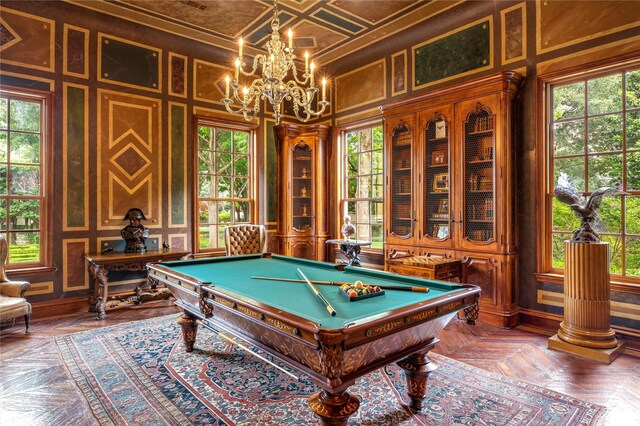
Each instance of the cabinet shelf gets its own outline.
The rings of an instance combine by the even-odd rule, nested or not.
[[[294,180],[310,180],[313,178],[309,177],[293,177]]]
[[[467,190],[467,194],[483,194],[492,193],[493,191],[492,189],[488,189],[486,190]]]
[[[493,223],[494,220],[492,219],[466,219],[467,222],[472,223]]]
[[[305,215],[294,215],[291,217],[296,218],[303,218],[310,219],[313,217],[309,215],[303,216]]]
[[[484,135],[491,134],[495,131],[494,130],[493,128],[490,129],[474,131],[470,131],[466,134],[469,136],[478,135]]]
[[[446,164],[428,164],[427,167],[430,168],[443,168],[448,167],[448,164],[444,163]]]
[[[311,197],[309,196],[293,196],[293,199],[311,199]]]
[[[448,222],[449,220],[449,218],[436,218],[432,217],[428,219],[428,221],[441,222]]]
[[[427,143],[441,143],[448,142],[450,138],[446,137],[441,137],[443,138],[429,138],[427,139]]]
[[[409,167],[405,167],[407,168],[396,168],[392,170],[395,172],[410,172],[412,169]]]
[[[413,219],[411,218],[397,217],[393,220],[396,221],[410,221]]]
[[[405,197],[407,196],[411,196],[411,193],[394,193],[393,196],[401,196]]]
[[[478,164],[482,165],[483,164],[488,165],[492,164],[494,160],[492,159],[481,159],[479,160],[471,160],[467,161],[467,164]]]

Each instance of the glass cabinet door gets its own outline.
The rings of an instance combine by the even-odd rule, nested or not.
[[[471,242],[487,244],[495,240],[495,219],[494,215],[495,195],[495,146],[496,142],[495,127],[496,116],[487,106],[477,103],[464,122],[464,156],[463,173],[465,181],[463,238]]]
[[[313,189],[314,191],[313,180],[314,174],[312,156],[312,149],[305,143],[299,143],[294,146],[292,158],[293,165],[292,170],[292,192],[290,195],[292,198],[292,221],[294,230],[300,232],[309,232],[313,230],[314,206]]]
[[[451,200],[450,151],[450,145],[449,141],[450,133],[449,123],[443,115],[436,113],[425,124],[424,168],[425,184],[423,188],[424,215],[422,228],[426,238],[442,240],[451,238],[450,219],[451,211],[450,204]]]
[[[390,234],[403,238],[407,238],[411,236],[413,232],[413,221],[415,217],[413,202],[412,182],[413,178],[412,167],[413,152],[412,136],[409,127],[401,120],[397,127],[395,127],[392,133],[390,166],[391,164],[391,171],[390,175],[391,183],[391,201],[392,205],[390,223]]]

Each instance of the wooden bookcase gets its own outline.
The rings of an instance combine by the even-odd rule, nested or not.
[[[325,241],[329,239],[327,195],[328,179],[329,137],[330,127],[323,125],[310,125],[306,126],[289,124],[274,126],[277,148],[278,174],[278,220],[276,237],[278,241],[279,254],[323,261],[326,257]]]
[[[506,72],[437,91],[383,107],[386,144],[385,148],[386,196],[385,215],[385,269],[389,270],[389,260],[406,255],[419,255],[455,258],[462,260],[462,282],[479,285],[482,289],[480,304],[480,319],[499,326],[512,327],[518,323],[517,286],[517,244],[514,122],[516,97],[524,79],[516,73]],[[408,275],[416,272],[407,270]]]

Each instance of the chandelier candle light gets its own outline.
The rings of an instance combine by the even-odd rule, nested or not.
[[[308,51],[304,53],[305,70],[300,79],[295,64],[296,56],[293,51],[293,31],[288,29],[288,46],[281,40],[279,32],[280,24],[278,17],[277,0],[274,0],[274,15],[271,22],[272,33],[271,38],[265,45],[268,54],[259,54],[254,57],[252,71],[245,71],[243,57],[243,39],[239,38],[239,51],[238,57],[235,61],[235,77],[232,82],[229,74],[225,78],[226,87],[225,96],[221,101],[228,111],[234,114],[242,114],[245,120],[250,121],[254,119],[260,110],[261,100],[268,100],[273,107],[276,124],[279,124],[282,114],[282,104],[285,99],[292,102],[295,115],[302,122],[307,122],[310,118],[320,116],[330,104],[326,99],[326,78],[322,79],[321,97],[318,101],[318,112],[312,109],[313,100],[319,90],[315,85],[314,73],[316,65],[312,60],[310,64]],[[249,86],[240,84],[239,76],[256,77]],[[241,107],[233,111],[232,105],[237,101]],[[284,81],[290,70],[293,78],[288,81]],[[261,76],[255,74],[261,64]]]

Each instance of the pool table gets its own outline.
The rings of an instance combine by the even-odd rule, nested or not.
[[[476,320],[480,287],[402,276],[391,273],[269,254],[165,262],[149,265],[149,275],[168,286],[184,314],[179,319],[187,352],[193,350],[198,323],[217,332],[231,334],[266,351],[284,363],[309,375],[322,390],[308,399],[310,408],[324,425],[346,425],[349,417],[359,409],[360,399],[346,391],[356,379],[394,361],[404,369],[412,408],[420,411],[425,394],[428,375],[438,367],[426,355],[438,342],[437,335],[459,311],[464,310],[470,322]],[[383,295],[352,302],[340,293],[340,287],[328,285],[314,285],[336,312],[333,317],[307,283],[253,279],[252,276],[292,279],[299,279],[298,267],[310,281],[355,282],[385,286]],[[429,288],[428,292],[397,290],[392,286]]]

